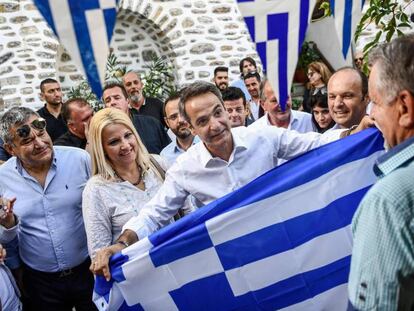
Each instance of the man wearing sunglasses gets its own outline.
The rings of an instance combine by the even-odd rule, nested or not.
[[[5,214],[0,219],[0,241],[7,243],[18,243],[19,254],[22,263],[14,262],[13,267],[22,267],[25,308],[29,310],[72,310],[96,310],[91,300],[93,285],[93,278],[88,269],[89,265],[86,238],[82,215],[81,201],[83,188],[90,175],[90,158],[87,152],[78,148],[70,148],[57,146],[53,147],[51,139],[46,130],[46,121],[31,109],[23,107],[15,107],[4,113],[0,119],[0,135],[8,152],[14,156],[0,167],[0,195],[6,199],[15,200],[13,207],[8,207]]]

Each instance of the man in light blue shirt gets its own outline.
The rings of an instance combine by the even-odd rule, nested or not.
[[[43,310],[70,310],[74,307],[78,310],[96,310],[91,300],[93,285],[93,278],[88,269],[89,265],[86,238],[82,215],[81,201],[83,188],[90,175],[90,159],[88,153],[78,148],[52,146],[52,141],[46,130],[45,120],[32,110],[24,107],[9,109],[0,119],[0,135],[4,141],[6,150],[14,156],[0,167],[0,186],[2,198],[16,198],[14,205],[0,221],[0,238],[5,244],[18,237],[19,251],[23,266],[23,286],[28,296],[27,301],[33,307]]]
[[[6,257],[6,251],[0,243],[0,310],[9,311],[17,311],[21,310],[22,306],[19,298],[20,292],[8,267],[4,264],[4,260]]]
[[[169,167],[174,163],[178,156],[182,154],[188,150],[191,146],[195,144],[199,141],[198,137],[192,135],[189,124],[184,119],[180,114],[178,106],[180,95],[178,92],[176,95],[172,95],[165,101],[164,110],[164,115],[165,121],[168,126],[175,135],[175,139],[161,151],[160,155],[166,160]]]

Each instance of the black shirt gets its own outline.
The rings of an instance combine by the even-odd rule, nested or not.
[[[167,146],[171,141],[163,127],[159,121],[152,117],[143,115],[135,114],[131,113],[132,116],[131,119],[143,143],[147,149],[149,153],[158,154],[161,152],[163,148]]]
[[[45,106],[37,111],[37,112],[40,116],[46,120],[46,130],[53,141],[59,137],[67,131],[68,129],[65,122],[62,117],[60,113],[57,119],[47,110],[46,105]]]
[[[137,114],[143,115],[150,116],[156,119],[165,127],[168,127],[165,123],[163,109],[163,102],[156,98],[147,97],[149,98],[145,98],[144,104],[141,106],[139,110],[132,108],[132,112],[134,115]]]
[[[67,132],[62,135],[53,142],[54,145],[67,146],[81,148],[81,149],[85,149],[87,141],[86,139],[82,139],[73,134],[68,130]]]

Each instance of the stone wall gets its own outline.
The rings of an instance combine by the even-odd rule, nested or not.
[[[143,71],[152,55],[165,56],[175,69],[177,85],[183,85],[200,79],[211,81],[215,66],[224,65],[230,67],[230,79],[237,79],[239,72],[238,65],[241,58],[251,56],[260,62],[237,6],[236,0],[199,0],[193,1],[171,0],[125,0],[119,10],[113,38],[111,44],[111,48],[120,61],[131,69]],[[31,0],[0,0],[0,110],[17,105],[23,105],[36,108],[42,106],[38,94],[40,81],[47,77],[57,78],[65,92],[84,78],[72,61],[69,53],[65,52]]]

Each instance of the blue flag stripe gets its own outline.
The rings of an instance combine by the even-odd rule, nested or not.
[[[344,58],[346,58],[348,53],[351,42],[352,32],[352,14],[353,0],[345,0],[344,20],[343,21],[343,30],[342,41],[343,39],[342,46],[342,51]]]
[[[162,244],[151,249],[150,254],[152,260],[155,266],[160,266],[172,262],[176,260],[198,252],[213,246],[213,244],[211,240],[205,224],[200,224]]]
[[[309,0],[301,0],[300,3],[300,13],[299,34],[298,51],[298,55],[299,55],[301,51],[301,47],[305,39],[307,28],[308,27],[309,7],[310,5]]]
[[[309,241],[318,236],[338,229],[348,225],[351,221],[358,204],[353,203],[360,201],[368,189],[366,188],[336,200],[326,207],[322,209],[284,221],[284,222],[270,226],[247,235],[216,246],[217,252],[225,270],[230,270],[267,257],[289,250]],[[234,256],[235,252],[239,256]]]
[[[278,14],[271,14],[267,15],[267,22],[268,40],[278,40],[278,72],[280,100],[278,101],[283,104],[280,106],[284,107],[286,103],[288,95],[288,38],[289,30],[288,32],[289,14],[287,13],[280,13]]]

